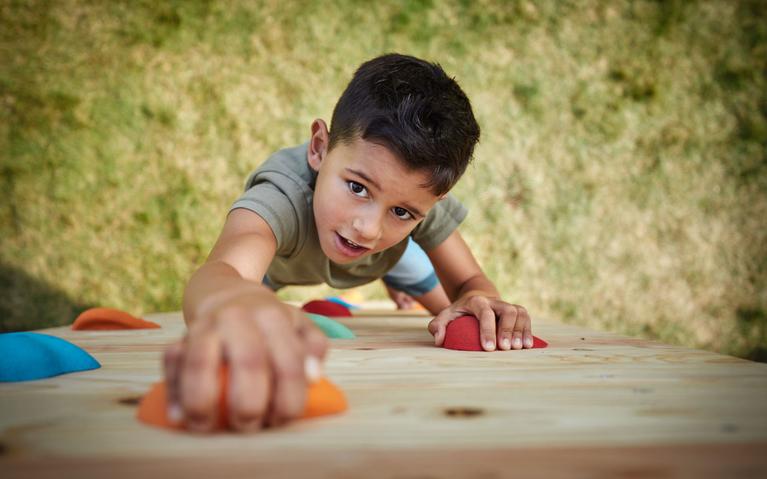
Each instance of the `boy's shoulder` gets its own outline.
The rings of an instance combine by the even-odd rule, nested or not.
[[[440,244],[463,222],[469,212],[464,205],[452,194],[448,193],[445,198],[439,201],[429,212],[424,220],[412,231],[411,236],[424,250],[428,251],[434,248]]]
[[[312,199],[316,173],[309,167],[306,157],[308,143],[280,150],[269,156],[247,179],[244,191],[231,206],[230,211],[239,208],[250,210],[265,220],[272,230],[277,241],[277,254],[289,256],[302,246],[310,232],[313,221]]]
[[[245,190],[247,190],[256,184],[263,181],[283,183],[286,180],[290,180],[300,187],[312,188],[316,179],[316,172],[309,167],[307,160],[307,156],[308,142],[297,146],[285,148],[277,151],[272,154],[254,171],[248,177],[245,184]]]

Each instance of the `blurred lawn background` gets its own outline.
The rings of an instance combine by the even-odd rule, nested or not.
[[[205,258],[248,174],[274,150],[306,141],[313,118],[330,119],[335,101],[361,61],[394,50],[436,61],[457,79],[472,100],[483,135],[472,166],[454,192],[471,210],[462,232],[487,272],[511,302],[523,304],[539,316],[767,361],[767,1],[728,1],[332,1],[0,1],[0,330],[30,329],[70,323],[81,309],[100,304],[138,314],[179,309],[185,280]],[[285,291],[285,299],[304,299],[334,292],[321,287]],[[385,298],[378,284],[362,288],[367,299]]]

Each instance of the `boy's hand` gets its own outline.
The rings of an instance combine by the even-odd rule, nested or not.
[[[405,310],[412,309],[417,304],[413,297],[402,291],[396,290],[385,283],[384,283],[387,293],[392,301],[396,304],[398,310]]]
[[[460,299],[438,314],[428,325],[428,330],[435,337],[435,346],[442,346],[445,336],[446,326],[452,320],[465,315],[472,315],[479,319],[481,345],[487,351],[493,351],[497,347],[503,350],[529,348],[533,348],[533,337],[531,329],[531,319],[526,309],[521,306],[507,303],[498,299],[480,295],[474,295]]]
[[[219,390],[218,372],[223,361],[229,362],[228,412],[230,425],[236,430],[245,432],[282,424],[303,414],[308,379],[317,380],[320,374],[320,361],[324,358],[327,348],[327,339],[312,321],[295,308],[272,298],[250,291],[224,301],[199,316],[190,326],[185,338],[167,349],[164,362],[168,390],[169,416],[172,421],[181,421],[192,431],[209,431],[214,427],[218,410]]]

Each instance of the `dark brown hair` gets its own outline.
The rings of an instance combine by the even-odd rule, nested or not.
[[[363,63],[358,69],[336,105],[331,122],[329,145],[330,150],[340,142],[348,143],[357,138],[379,144],[391,150],[411,169],[429,172],[430,181],[425,185],[438,195],[444,194],[452,188],[464,172],[472,158],[474,147],[480,138],[480,129],[473,115],[470,101],[454,79],[450,78],[439,65],[410,56],[395,54],[387,54]]]

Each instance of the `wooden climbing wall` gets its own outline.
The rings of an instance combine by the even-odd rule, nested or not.
[[[0,475],[4,477],[83,477],[136,478],[146,474],[192,477],[399,477],[593,477],[767,477],[767,365],[712,353],[594,331],[550,321],[536,320],[533,333],[549,342],[547,349],[489,353],[452,351],[434,347],[425,316],[370,311],[358,317],[340,319],[359,336],[353,340],[333,340],[324,372],[346,392],[350,408],[344,415],[296,422],[283,428],[250,435],[193,435],[150,428],[134,420],[136,404],[151,383],[161,378],[161,355],[165,346],[183,335],[184,326],[179,313],[158,314],[145,317],[162,325],[160,330],[91,332],[56,328],[40,331],[67,339],[88,351],[103,365],[101,369],[24,383],[0,384]]]

